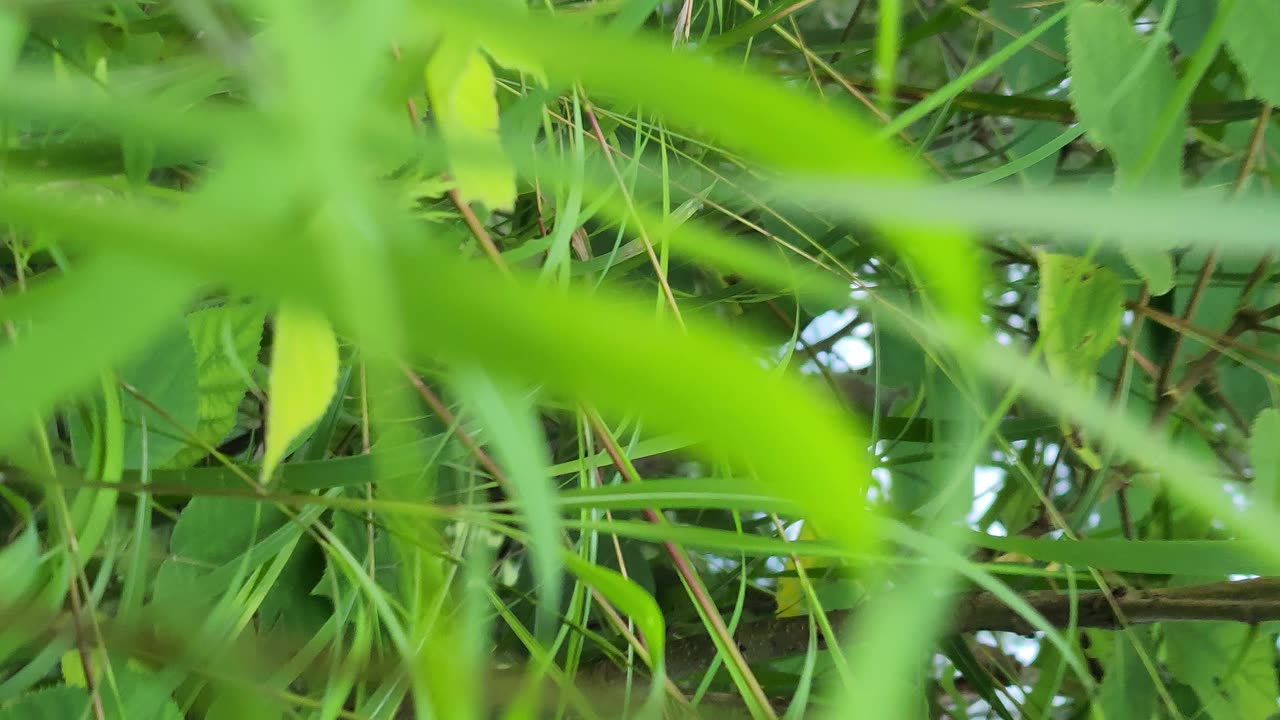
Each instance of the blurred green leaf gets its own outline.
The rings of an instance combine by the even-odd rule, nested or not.
[[[863,177],[871,175],[897,179],[922,177],[922,169],[891,145],[878,140],[876,134],[853,115],[835,106],[713,59],[684,52],[674,52],[659,42],[606,28],[491,12],[492,2],[442,4],[431,9],[439,18],[476,34],[486,48],[500,49],[506,57],[519,58],[523,65],[543,69],[552,80],[578,80],[592,89],[662,112],[669,121],[696,128],[774,170],[813,174],[825,177]],[[953,228],[920,233],[910,222],[900,222],[887,233],[892,243],[932,287],[939,308],[959,322],[976,324],[979,310],[974,281],[984,275],[971,241]],[[804,132],[793,132],[796,117],[804,118]]]
[[[141,356],[120,371],[120,379],[131,389],[122,390],[120,401],[124,426],[123,445],[123,468],[135,471],[143,465],[143,421],[146,427],[146,461],[153,467],[167,465],[179,450],[186,445],[186,435],[197,426],[197,374],[195,353],[184,325],[180,321],[170,323],[162,335],[148,346]],[[92,442],[92,431],[78,414],[69,422],[73,443],[82,457],[86,457]]]
[[[21,530],[0,548],[0,607],[17,607],[32,589],[37,577],[39,565],[39,543],[36,526],[30,516],[30,507],[20,507],[23,521]]]
[[[244,554],[256,541],[262,541],[269,533],[282,525],[284,518],[274,507],[248,499],[209,497],[197,497],[187,504],[174,525],[169,544],[169,557],[161,564],[154,583],[153,604],[190,613],[199,607],[210,607],[219,599],[208,594],[208,584],[200,581]],[[230,590],[224,586],[217,591]]]
[[[969,540],[975,545],[1004,552],[1020,554],[1043,562],[1148,574],[1187,574],[1218,576],[1237,574],[1276,574],[1280,567],[1280,559],[1260,557],[1255,549],[1244,543],[1224,540],[1184,540],[1146,541],[1114,539],[1054,540],[972,534]]]
[[[1040,274],[1038,302],[1040,335],[1047,365],[1052,375],[1061,380],[1076,384],[1087,392],[1094,388],[1099,361],[1111,350],[1119,334],[1125,309],[1124,294],[1119,277],[1108,268],[1098,266],[1084,259],[1070,256],[1042,253],[1037,258]],[[1101,462],[1095,451],[1085,445],[1069,425],[1064,425],[1064,436],[1084,461],[1094,468]]]
[[[61,279],[43,284],[25,295],[15,308],[12,299],[0,306],[0,313],[23,328],[29,322],[31,331],[22,333],[22,341],[0,349],[0,391],[6,398],[7,411],[0,415],[0,448],[17,441],[17,436],[39,417],[47,415],[53,405],[90,386],[103,370],[131,361],[171,323],[196,286],[185,274],[134,258],[102,256],[87,261]]]
[[[648,648],[651,664],[656,680],[651,686],[656,692],[651,698],[659,697],[662,690],[661,681],[665,676],[665,656],[666,624],[662,610],[652,596],[634,582],[623,575],[610,569],[589,563],[574,553],[566,551],[562,555],[567,568],[597,590],[615,606],[632,620],[640,631]]]
[[[474,369],[455,372],[454,385],[469,407],[484,424],[498,457],[508,472],[514,499],[522,512],[531,537],[528,546],[533,562],[535,576],[540,589],[538,593],[538,613],[535,623],[537,638],[544,643],[550,643],[554,634],[555,620],[560,610],[562,567],[560,559],[563,531],[559,523],[549,473],[545,438],[538,428],[533,405],[527,393],[509,385],[501,384]]]

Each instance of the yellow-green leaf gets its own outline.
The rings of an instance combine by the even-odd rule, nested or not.
[[[1087,388],[1095,386],[1097,365],[1118,338],[1124,310],[1124,296],[1119,277],[1110,270],[1093,264],[1081,258],[1063,255],[1041,254],[1038,260],[1041,276],[1039,296],[1039,324],[1047,366],[1054,376]],[[1062,427],[1066,439],[1086,463],[1095,468],[1100,467],[1101,459],[1065,421]]]
[[[302,307],[283,305],[275,316],[269,387],[267,431],[261,478],[264,482],[269,480],[288,447],[323,415],[336,389],[338,377],[338,346],[333,330],[324,316]]]
[[[1114,272],[1077,257],[1042,253],[1038,259],[1041,279],[1039,293],[1039,325],[1048,369],[1057,377],[1087,383],[1102,358],[1115,342],[1119,333],[1124,310],[1124,295],[1120,280]]]
[[[462,199],[480,201],[490,209],[511,208],[515,198],[515,172],[502,147],[498,133],[498,105],[495,93],[495,79],[487,58],[469,41],[445,39],[426,66],[425,79],[434,117],[447,144],[455,150],[465,148],[465,154],[451,153],[450,167]]]

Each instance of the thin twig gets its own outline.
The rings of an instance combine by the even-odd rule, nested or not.
[[[611,147],[607,141],[591,104],[583,100],[583,110],[591,126],[593,135],[600,146],[622,195],[628,211],[636,227],[637,234],[654,270],[664,297],[678,325],[683,329],[684,325],[682,316],[664,270],[643,223],[640,218],[632,197],[626,186],[624,179],[613,157]]]
[[[767,695],[751,670],[741,648],[741,640],[735,642],[734,634],[730,632],[714,602],[708,594],[705,586],[682,547],[671,541],[662,541],[663,545],[704,619],[729,655],[730,659],[739,670],[743,683],[761,709],[771,718],[776,717]],[[599,416],[593,410],[587,409],[587,417],[595,433],[625,481],[629,483],[639,482],[639,478],[630,462],[624,455],[612,435]],[[655,525],[666,525],[666,519],[654,509],[644,509],[644,514],[649,522]]]

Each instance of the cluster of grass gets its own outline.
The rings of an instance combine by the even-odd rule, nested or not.
[[[0,719],[627,717],[1263,718],[1280,710],[1276,641],[1280,626],[1280,400],[1275,256],[1280,209],[1270,197],[1280,143],[1270,104],[1280,98],[1280,8],[1271,0],[779,0],[451,1],[150,0],[112,3],[18,1],[0,4],[0,208],[6,248],[0,266]]]

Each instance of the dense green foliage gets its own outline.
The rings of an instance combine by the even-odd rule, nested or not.
[[[16,2],[0,3],[0,209],[7,250],[0,263],[0,720],[39,718],[753,717],[1262,718],[1280,711],[1280,349],[1275,168],[1280,167],[1280,6],[1273,0],[778,0],[549,0]]]

